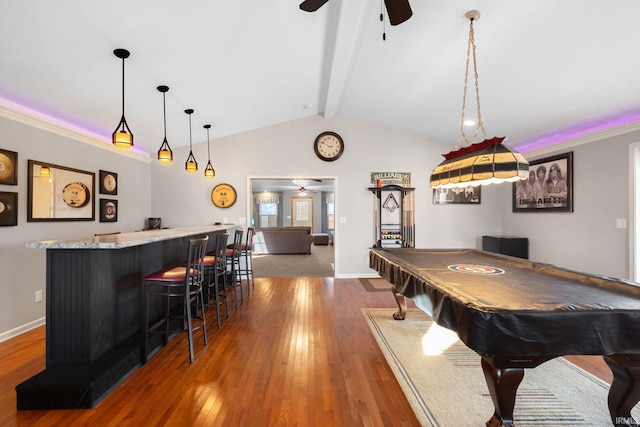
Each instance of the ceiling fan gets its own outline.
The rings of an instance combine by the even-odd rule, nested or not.
[[[406,21],[412,16],[412,11],[408,0],[384,0],[386,7],[390,25],[397,25]],[[300,9],[309,12],[313,12],[317,10],[329,0],[305,0],[300,5]]]
[[[317,191],[310,190],[303,186],[302,186],[297,190],[295,190],[293,191],[298,193],[298,195],[305,195],[308,193],[317,193]]]

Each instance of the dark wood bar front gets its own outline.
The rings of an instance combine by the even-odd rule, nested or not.
[[[46,370],[16,386],[18,409],[42,409],[89,408],[94,406],[112,390],[124,377],[141,364],[143,304],[141,280],[144,275],[166,267],[184,263],[189,237],[210,235],[209,251],[213,249],[214,234],[235,228],[229,225],[145,231],[117,234],[65,241],[46,241],[27,244],[31,248],[43,248],[47,249],[46,320]],[[160,314],[161,306],[152,309]]]

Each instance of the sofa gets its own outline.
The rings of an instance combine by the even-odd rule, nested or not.
[[[283,254],[310,254],[313,241],[310,227],[272,227],[270,228],[260,228],[256,229],[256,237],[254,238],[255,246],[254,253]]]

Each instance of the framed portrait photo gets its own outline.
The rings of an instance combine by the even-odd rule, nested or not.
[[[558,155],[536,160],[530,162],[529,173],[529,178],[523,181],[519,181],[512,184],[512,212],[573,212],[573,151]]]
[[[118,177],[117,173],[101,170],[99,172],[99,190],[100,194],[117,195],[118,193]]]
[[[12,192],[0,192],[0,226],[18,226],[17,215],[17,211],[18,193]]]
[[[477,187],[455,188],[441,188],[433,189],[433,204],[481,204],[481,186],[475,186]]]
[[[99,222],[117,222],[118,214],[118,200],[106,199],[100,199],[100,217]]]
[[[18,181],[17,177],[18,175],[17,169],[18,161],[18,153],[8,150],[0,149],[0,184],[11,185],[17,185]]]

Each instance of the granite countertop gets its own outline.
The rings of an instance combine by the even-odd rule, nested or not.
[[[28,248],[65,249],[117,249],[147,244],[154,242],[225,230],[235,227],[235,224],[224,224],[220,225],[200,226],[154,230],[148,230],[96,236],[66,240],[48,240],[36,242],[31,242],[24,244]]]

